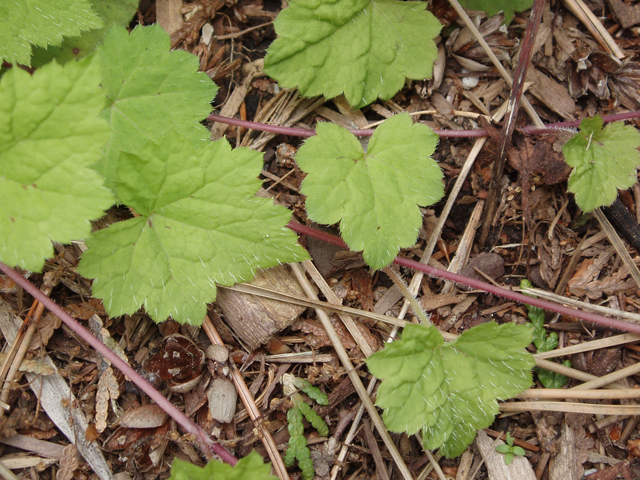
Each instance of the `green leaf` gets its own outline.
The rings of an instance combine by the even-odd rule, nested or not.
[[[309,138],[296,154],[296,160],[301,169],[308,174],[302,185],[302,193],[307,196],[306,205],[308,217],[319,223],[332,224],[340,221],[340,229],[344,240],[353,251],[363,250],[366,263],[376,269],[383,268],[395,258],[399,249],[414,245],[423,220],[418,205],[425,206],[437,202],[444,194],[441,171],[437,163],[430,157],[437,145],[438,137],[428,126],[413,123],[408,114],[399,114],[385,121],[372,135],[366,154],[357,138],[345,129],[331,123],[319,123],[316,136]]]
[[[389,99],[403,87],[406,78],[422,79],[431,77],[433,61],[437,58],[437,49],[432,39],[438,35],[442,25],[426,8],[425,2],[405,2],[389,0],[337,0],[324,2],[316,0],[291,0],[289,8],[281,11],[274,23],[279,38],[272,43],[265,58],[265,72],[286,88],[298,88],[304,96],[325,95],[328,99],[344,93],[353,108],[360,108],[380,98]]]
[[[272,200],[253,196],[262,183],[257,178],[263,165],[261,153],[244,148],[232,150],[226,140],[204,143],[198,148],[176,132],[168,131],[156,144],[150,143],[139,155],[122,154],[117,173],[120,179],[116,192],[119,198],[141,216],[111,226],[98,232],[87,243],[88,251],[83,254],[78,271],[88,277],[96,278],[93,287],[94,296],[104,299],[107,312],[112,316],[135,313],[142,305],[155,321],[162,321],[171,315],[176,321],[200,325],[206,312],[206,304],[216,299],[216,284],[230,285],[252,279],[256,269],[308,258],[307,254],[296,242],[297,236],[285,227],[292,213],[284,207],[273,206]]]
[[[637,180],[636,170],[640,163],[640,134],[633,126],[625,126],[623,122],[613,122],[602,129],[603,121],[597,114],[594,118],[582,120],[580,127],[580,132],[565,144],[563,151],[567,164],[574,168],[568,182],[568,190],[575,194],[576,202],[583,211],[588,212],[602,206],[609,206],[617,197],[617,190],[631,187]]]
[[[510,451],[506,453],[504,458],[505,462],[506,465],[510,465],[512,462],[514,458],[514,453]]]
[[[33,51],[32,64],[36,69],[55,58],[60,63],[65,63],[73,59],[79,59],[91,53],[103,42],[106,33],[113,25],[127,26],[137,10],[139,0],[89,0],[94,10],[104,22],[104,27],[82,32],[79,36],[65,37],[61,45],[57,46],[50,46],[48,48],[36,47]]]
[[[387,344],[386,348],[367,359],[367,364],[372,374],[383,380],[375,403],[384,410],[383,418],[390,431],[412,434],[422,431],[425,450],[440,448],[441,453],[451,458],[461,454],[474,439],[476,430],[489,427],[498,411],[497,400],[511,398],[532,385],[531,369],[534,365],[533,357],[523,349],[532,341],[531,327],[509,323],[498,326],[494,321],[473,328],[465,332],[455,342],[445,343],[436,327],[408,324],[400,340]]]
[[[171,475],[170,480],[277,480],[277,477],[270,475],[271,468],[269,464],[264,464],[262,458],[253,450],[249,455],[239,460],[237,464],[233,467],[217,460],[212,460],[203,468],[197,466],[178,459],[174,459],[171,469]]]
[[[97,160],[110,135],[108,123],[99,116],[106,100],[100,87],[99,62],[96,58],[90,58],[63,67],[54,63],[46,66],[31,75],[19,68],[13,68],[5,74],[0,82],[0,260],[9,265],[40,272],[46,259],[54,255],[52,241],[64,243],[89,236],[91,229],[89,221],[100,217],[113,203],[113,196],[103,185],[102,177],[87,167]]]
[[[495,15],[501,11],[503,11],[505,15],[505,24],[510,24],[515,12],[518,11],[518,12],[526,10],[532,7],[534,0],[461,0],[460,2],[462,6],[468,9],[485,11],[488,15],[490,17]]]
[[[19,63],[30,66],[31,49],[33,45],[44,47],[48,45],[60,45],[64,36],[75,36],[86,30],[102,27],[103,23],[99,17],[92,11],[90,2],[86,0],[12,0],[0,2],[0,60],[4,60],[10,63]]]
[[[508,453],[512,451],[512,447],[506,444],[500,444],[495,447],[495,450],[500,453],[504,453],[504,454]]]
[[[158,24],[148,27],[137,27],[129,34],[123,27],[113,27],[104,38],[102,70],[103,84],[108,100],[106,114],[114,132],[108,146],[108,159],[95,167],[106,176],[110,186],[118,182],[117,167],[120,151],[139,154],[148,142],[155,142],[172,130],[194,144],[199,144],[209,140],[210,132],[199,123],[211,112],[211,102],[218,89],[205,72],[198,72],[199,61],[196,56],[181,50],[170,51],[170,37]]]
[[[522,448],[518,446],[514,446],[512,450],[512,452],[516,455],[521,456],[525,456],[526,454],[525,450]]]

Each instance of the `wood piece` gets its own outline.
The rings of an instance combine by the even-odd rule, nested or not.
[[[536,69],[532,66],[527,72],[526,81],[531,83],[530,92],[547,107],[567,120],[575,120],[574,113],[576,109],[575,101],[569,94],[566,88]]]
[[[376,478],[380,478],[382,480],[389,480],[388,471],[383,459],[375,437],[373,433],[368,419],[364,418],[362,421],[364,437],[373,457],[376,467]]]
[[[30,388],[39,399],[42,407],[49,417],[69,440],[77,446],[78,450],[101,480],[110,480],[114,477],[98,445],[88,442],[85,436],[88,424],[81,406],[81,402],[77,400],[63,377],[58,374],[51,375],[46,377],[26,372]],[[19,318],[9,313],[10,307],[0,299],[0,327],[5,338],[9,341],[14,341],[21,323]],[[55,368],[55,364],[47,354],[42,360]]]
[[[242,84],[236,87],[221,109],[220,115],[227,117],[234,117],[238,111],[247,94],[256,71],[251,71],[246,76]],[[215,122],[211,129],[211,139],[215,141],[221,139],[229,126],[227,123]]]
[[[156,20],[165,31],[170,35],[179,30],[184,22],[180,11],[182,7],[182,0],[155,0],[156,8]]]
[[[577,440],[575,430],[565,422],[562,426],[562,431],[559,443],[560,450],[557,455],[551,458],[549,468],[549,478],[553,479],[574,480],[580,480],[584,471],[581,464],[578,460],[578,455],[576,442]]]
[[[460,462],[458,466],[458,470],[456,474],[456,480],[468,480],[471,471],[471,467],[473,463],[474,455],[472,449],[467,448],[460,458]]]
[[[618,229],[636,250],[640,251],[640,227],[627,208],[621,201],[618,196],[611,206],[601,208],[606,216]]]
[[[536,480],[535,474],[530,463],[525,457],[519,456],[515,456],[510,466],[505,464],[504,455],[497,452],[494,446],[505,443],[500,440],[494,441],[482,430],[478,432],[476,439],[476,445],[480,451],[488,470],[490,480],[511,480],[515,479],[522,480]]]
[[[288,327],[306,308],[289,304],[227,289],[218,289],[217,303],[224,313],[226,321],[239,338],[246,344],[249,350],[253,350],[265,342],[273,335]],[[286,294],[301,297],[304,293],[286,265],[282,265],[270,269],[258,271],[256,278],[247,284],[271,289]]]
[[[598,208],[593,212],[603,229],[607,234],[616,251],[623,261],[625,265],[629,270],[631,275],[640,288],[640,271],[628,252],[628,250],[620,238],[617,232],[610,223],[600,208]]]

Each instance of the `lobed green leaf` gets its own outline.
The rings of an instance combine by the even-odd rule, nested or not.
[[[297,88],[305,96],[325,95],[329,99],[343,93],[353,107],[360,108],[380,98],[389,99],[403,87],[406,78],[422,79],[431,77],[433,61],[437,58],[437,49],[432,39],[439,34],[442,25],[426,8],[425,2],[404,2],[392,0],[291,0],[288,8],[281,11],[274,23],[279,38],[272,43],[265,58],[265,72],[286,88]]]
[[[523,350],[531,341],[531,331],[529,327],[509,323],[498,326],[494,321],[466,331],[455,342],[445,343],[436,327],[409,324],[404,330],[402,339],[387,345],[385,350],[376,353],[366,360],[372,374],[383,380],[375,403],[384,410],[383,418],[390,431],[411,434],[422,432],[424,447],[428,449],[440,448],[441,453],[449,457],[456,457],[473,441],[477,429],[489,427],[498,411],[497,400],[511,398],[532,385],[531,369],[534,365],[533,357]]]
[[[113,27],[106,35],[102,49],[102,66],[103,86],[108,98],[106,114],[113,130],[113,136],[109,142],[107,159],[95,167],[106,177],[109,184],[114,186],[119,180],[117,173],[120,152],[139,154],[149,142],[156,142],[172,130],[195,145],[207,142],[210,136],[209,131],[200,123],[211,111],[210,103],[217,93],[217,87],[204,72],[198,72],[199,62],[196,56],[181,50],[170,51],[170,37],[158,24],[147,27],[137,26],[130,34],[123,27]]]
[[[603,119],[597,114],[594,118],[582,120],[580,127],[580,132],[565,144],[563,151],[567,164],[574,168],[568,182],[568,190],[575,194],[576,202],[583,211],[588,212],[600,207],[612,204],[618,195],[617,190],[631,187],[637,180],[637,168],[640,164],[640,134],[633,126],[625,126],[623,121],[611,123],[603,129]]]
[[[380,269],[392,262],[400,249],[414,245],[422,222],[419,206],[432,205],[443,196],[442,173],[437,163],[430,157],[437,145],[438,137],[427,125],[413,124],[409,114],[399,114],[385,121],[371,137],[366,154],[357,138],[345,129],[331,123],[319,123],[316,136],[309,138],[296,154],[296,162],[307,174],[300,191],[307,196],[306,205],[308,217],[319,223],[332,224],[339,221],[343,239],[353,251],[363,251],[365,260],[372,268]]]
[[[65,37],[60,45],[44,47],[34,47],[31,66],[38,68],[55,58],[58,63],[65,63],[73,59],[79,59],[92,53],[103,42],[105,35],[110,28],[115,25],[126,27],[136,12],[140,0],[89,0],[93,9],[103,21],[104,25],[100,28],[84,31],[78,36]]]
[[[44,47],[48,45],[59,45],[65,36],[77,36],[83,31],[102,27],[104,22],[92,11],[91,4],[88,0],[12,0],[0,2],[0,60],[4,60],[10,63],[19,63],[25,65],[30,65],[32,45]]]
[[[113,196],[103,185],[103,179],[88,166],[98,160],[111,132],[108,123],[99,116],[105,101],[104,93],[100,87],[99,61],[95,58],[88,58],[82,61],[63,66],[53,63],[38,70],[32,75],[19,68],[11,68],[0,80],[0,260],[9,265],[40,272],[46,259],[54,255],[52,241],[63,243],[88,237],[92,231],[90,221],[99,218],[113,203]]]
[[[250,454],[239,460],[237,464],[233,467],[217,460],[212,460],[204,467],[199,467],[193,464],[177,459],[173,461],[170,480],[210,480],[214,479],[219,480],[274,480],[278,479],[270,474],[271,469],[270,464],[264,464],[263,459],[254,450]]]
[[[155,144],[151,143],[138,155],[123,153],[117,171],[119,182],[116,186],[117,196],[140,216],[111,226],[96,233],[86,245],[90,248],[83,255],[78,270],[83,275],[96,279],[93,286],[93,296],[104,299],[105,307],[110,316],[135,313],[142,305],[154,320],[162,321],[171,316],[178,322],[199,325],[206,314],[206,304],[215,301],[217,284],[230,285],[252,279],[257,268],[267,268],[285,262],[299,261],[309,256],[297,243],[297,236],[285,227],[292,213],[285,208],[273,205],[272,200],[254,196],[261,184],[257,177],[262,167],[262,153],[242,148],[232,150],[226,140],[204,143],[198,148],[176,132],[169,131]]]

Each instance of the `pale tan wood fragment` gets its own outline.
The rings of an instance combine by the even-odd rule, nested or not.
[[[510,466],[505,464],[504,455],[499,453],[495,449],[496,446],[505,443],[499,439],[495,442],[482,430],[478,432],[476,439],[476,444],[483,458],[488,470],[490,480],[536,480],[534,471],[530,463],[525,457],[519,456],[515,456]]]
[[[182,0],[156,0],[156,18],[161,27],[170,35],[180,29],[183,23],[183,18],[180,12],[182,5]]]
[[[293,323],[305,309],[305,307],[286,303],[228,289],[220,288],[218,292],[216,302],[223,312],[227,323],[251,351],[267,341],[272,335],[281,331]],[[266,288],[290,295],[306,298],[303,291],[289,269],[285,264],[266,270],[259,270],[255,278],[247,284]]]
[[[534,96],[550,109],[554,111],[567,120],[575,120],[574,112],[576,108],[574,99],[569,94],[566,88],[541,72],[530,66],[527,71],[526,81],[532,83],[530,91]]]

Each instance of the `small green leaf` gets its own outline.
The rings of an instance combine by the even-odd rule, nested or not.
[[[212,460],[203,468],[197,466],[177,459],[174,460],[171,469],[171,476],[169,480],[274,480],[278,479],[270,474],[271,468],[270,464],[264,464],[263,459],[253,450],[249,455],[239,460],[237,464],[233,467],[217,460]]]
[[[272,43],[265,58],[265,72],[286,88],[298,88],[304,96],[324,95],[330,99],[343,93],[354,108],[360,108],[380,98],[389,99],[403,87],[406,78],[422,79],[431,77],[433,61],[437,58],[437,49],[432,39],[438,35],[442,25],[426,8],[425,2],[405,2],[389,0],[337,0],[333,1],[291,0],[289,8],[281,11],[274,23],[279,38]]]
[[[94,10],[105,23],[102,28],[85,31],[78,36],[65,37],[61,45],[57,46],[51,46],[47,48],[37,47],[33,49],[32,66],[38,68],[55,58],[57,62],[62,64],[74,59],[79,59],[95,51],[96,47],[103,42],[106,32],[114,25],[125,27],[129,24],[139,5],[139,0],[89,0]]]
[[[319,223],[332,224],[339,221],[343,239],[353,251],[363,251],[366,263],[377,270],[392,262],[400,248],[410,247],[415,244],[422,219],[419,207],[433,204],[443,196],[442,173],[438,165],[430,156],[434,151],[439,137],[427,126],[413,123],[408,114],[399,114],[385,121],[372,136],[366,154],[357,138],[345,129],[331,123],[319,123],[316,136],[309,138],[296,154],[296,160],[301,169],[308,174],[303,182],[301,192],[307,196],[306,205],[309,218]]]
[[[170,37],[158,24],[147,27],[137,26],[130,34],[123,27],[113,27],[104,38],[102,70],[103,84],[108,99],[106,115],[113,129],[113,135],[109,143],[107,160],[95,167],[106,177],[111,186],[119,181],[116,173],[120,151],[139,154],[148,142],[155,142],[172,130],[195,145],[209,140],[209,131],[200,123],[211,111],[211,103],[218,89],[205,72],[198,72],[199,64],[198,57],[181,50],[170,51]]]
[[[32,45],[44,47],[48,45],[59,45],[62,41],[64,36],[73,36],[78,35],[83,31],[103,27],[103,21],[91,10],[91,3],[87,0],[12,0],[0,2],[0,59],[12,63],[30,64]]]
[[[518,446],[514,446],[512,449],[512,452],[516,455],[521,456],[525,456],[526,454],[525,450],[522,448]]]
[[[111,226],[98,232],[87,243],[88,251],[84,253],[78,269],[83,275],[96,279],[93,285],[93,296],[104,299],[107,312],[112,316],[131,314],[143,306],[154,320],[162,321],[171,316],[178,322],[199,325],[206,314],[206,304],[216,299],[216,284],[227,285],[250,280],[256,270],[307,258],[307,254],[297,243],[297,236],[285,227],[292,214],[286,208],[273,205],[272,200],[254,196],[261,184],[258,176],[263,165],[261,153],[244,148],[232,150],[226,140],[204,143],[198,148],[173,131],[169,131],[155,144],[149,144],[139,155],[123,154],[118,166],[117,196],[141,216]]]
[[[463,7],[468,9],[485,11],[489,17],[493,16],[502,11],[505,13],[505,24],[510,24],[515,12],[519,12],[531,8],[534,0],[461,0],[460,2]]]
[[[602,129],[603,123],[602,118],[597,115],[593,118],[582,120],[580,127],[581,131],[565,144],[563,151],[567,164],[574,168],[568,182],[568,190],[575,194],[576,202],[586,213],[599,207],[611,205],[618,195],[617,190],[631,187],[637,180],[637,168],[640,164],[640,134],[633,126],[625,126],[623,122],[614,122]]]
[[[500,444],[495,447],[496,451],[500,453],[506,453],[511,452],[512,449],[513,448],[506,444]]]
[[[506,465],[510,465],[512,462],[514,458],[514,453],[510,451],[506,453],[504,459]]]
[[[367,358],[367,364],[372,374],[383,380],[375,403],[384,410],[383,418],[390,431],[414,434],[422,431],[424,447],[428,449],[441,448],[440,452],[449,457],[456,457],[474,440],[476,430],[489,427],[498,411],[497,400],[511,398],[532,385],[531,370],[535,363],[532,356],[523,349],[531,343],[531,328],[511,323],[500,325],[490,322],[466,331],[455,342],[445,343],[436,327],[409,324],[403,332],[402,339],[387,345],[385,349]]]
[[[88,167],[101,157],[101,152],[110,135],[108,123],[100,117],[105,98],[100,86],[99,61],[95,58],[89,58],[80,62],[67,65],[49,64],[31,75],[19,68],[13,68],[4,75],[0,83],[0,260],[9,265],[40,272],[46,259],[54,255],[52,241],[64,243],[87,237],[91,234],[90,220],[98,219],[113,203],[113,196],[103,185],[103,179]]]

